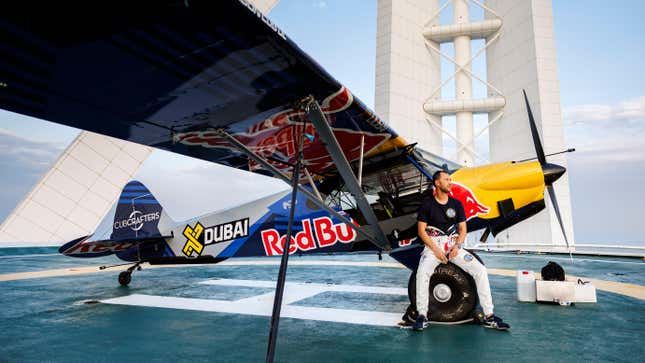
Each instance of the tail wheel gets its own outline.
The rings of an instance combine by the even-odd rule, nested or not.
[[[429,319],[438,322],[452,322],[464,320],[472,316],[473,312],[477,305],[478,301],[475,283],[471,276],[452,263],[439,265],[432,276],[429,285],[429,304],[428,309]],[[410,277],[408,287],[408,294],[412,305],[416,307],[416,271],[413,271]]]
[[[127,271],[124,271],[120,273],[118,277],[118,281],[121,286],[126,286],[130,283],[131,279],[131,272]]]

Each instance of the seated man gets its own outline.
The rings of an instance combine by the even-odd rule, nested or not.
[[[417,219],[418,234],[425,245],[419,264],[416,277],[416,306],[419,314],[412,329],[419,331],[423,330],[427,321],[429,297],[429,285],[431,277],[439,263],[446,263],[451,262],[458,266],[474,278],[478,292],[479,300],[485,315],[483,323],[485,327],[505,330],[511,327],[493,314],[493,305],[486,268],[472,255],[461,248],[466,236],[466,222],[464,209],[460,201],[451,197],[451,182],[450,175],[444,171],[437,171],[433,176],[433,182],[436,193],[424,199],[418,213]],[[458,225],[458,234],[457,241],[446,256],[443,249],[439,244],[439,236],[447,234],[448,230],[453,228]],[[430,235],[426,229],[431,229]]]

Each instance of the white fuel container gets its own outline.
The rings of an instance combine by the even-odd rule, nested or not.
[[[523,302],[536,302],[536,290],[535,273],[532,271],[522,270],[518,270],[516,274],[517,289],[517,293],[518,301]]]

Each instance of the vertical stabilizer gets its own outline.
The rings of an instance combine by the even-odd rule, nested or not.
[[[148,189],[148,188],[138,181],[130,181],[123,189],[117,202],[112,227],[111,240],[119,240],[147,238],[161,236],[160,227],[160,221],[170,221],[170,219],[163,210],[162,206]],[[162,226],[168,222],[161,223]]]

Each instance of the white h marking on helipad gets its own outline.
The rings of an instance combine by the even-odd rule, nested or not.
[[[350,285],[341,285],[310,283],[288,283],[285,286],[281,316],[298,319],[382,326],[395,326],[401,319],[402,313],[395,313],[329,308],[299,306],[289,305],[299,301],[326,292],[345,292],[399,295],[407,295],[407,289],[398,288]],[[102,303],[124,305],[179,309],[262,316],[271,316],[274,292],[268,293],[233,301],[206,299],[173,297],[137,294],[105,300]],[[200,282],[206,285],[275,288],[276,281],[237,280],[229,279],[217,279]]]

